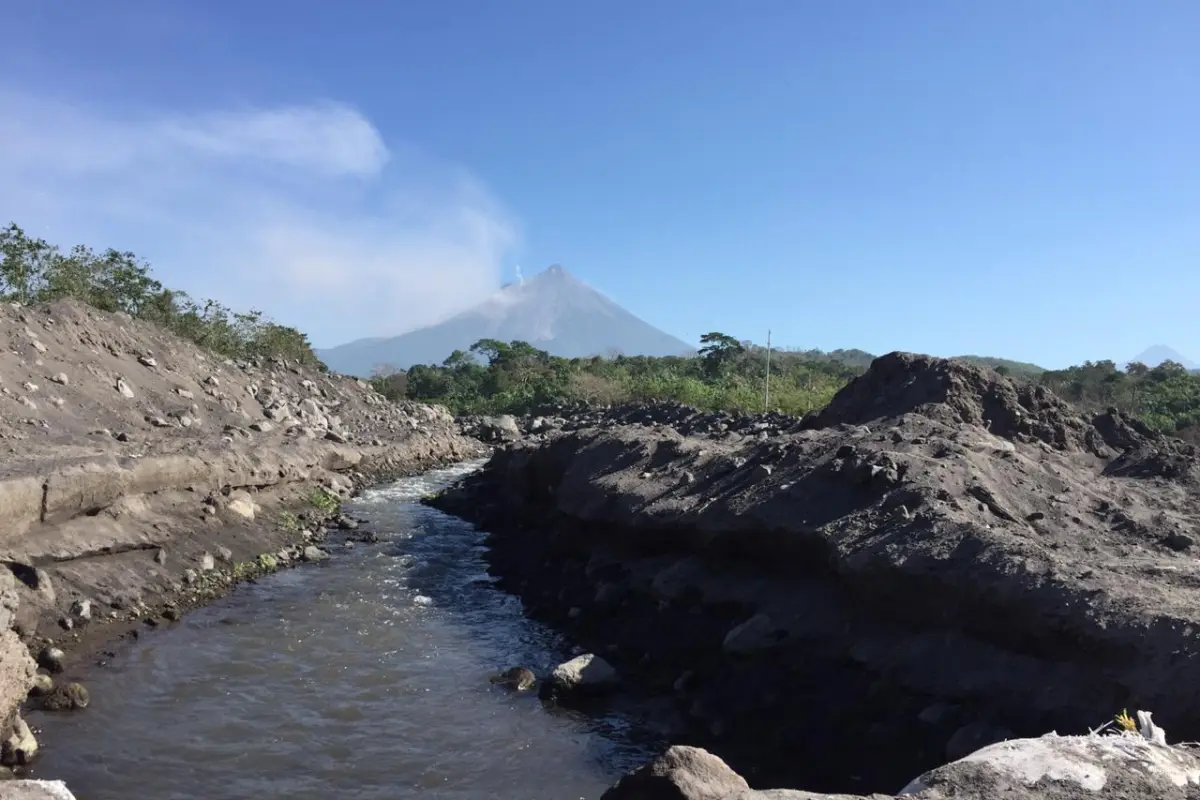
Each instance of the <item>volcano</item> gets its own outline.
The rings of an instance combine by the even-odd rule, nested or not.
[[[503,288],[483,302],[441,322],[393,337],[361,339],[317,352],[318,356],[336,372],[366,377],[381,367],[405,369],[417,364],[439,364],[456,350],[466,350],[480,339],[491,338],[506,342],[521,340],[557,356],[569,358],[619,354],[652,356],[693,355],[696,349],[641,319],[556,264],[529,279]]]

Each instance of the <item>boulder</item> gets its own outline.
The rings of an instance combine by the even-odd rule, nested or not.
[[[3,792],[0,792],[5,800],[75,800],[75,796],[69,791],[64,782],[55,780],[13,780],[3,783]]]
[[[307,562],[318,562],[323,561],[329,558],[329,554],[320,548],[314,545],[307,545],[302,552],[302,559]]]
[[[249,493],[243,490],[236,490],[231,492],[226,503],[226,509],[231,512],[248,520],[253,520],[259,508],[257,504]]]
[[[515,418],[511,415],[501,415],[494,417],[485,417],[480,423],[479,428],[482,440],[492,442],[514,441],[521,438],[521,430]]]
[[[28,765],[34,758],[38,751],[38,743],[27,723],[19,714],[14,717],[12,734],[0,746],[0,763],[6,766]]]
[[[593,654],[583,654],[557,666],[543,684],[541,693],[544,697],[557,698],[575,695],[592,695],[601,694],[612,689],[618,683],[619,677],[615,669],[603,659]]]
[[[946,797],[980,800],[1002,797],[1008,800],[1054,800],[1086,797],[1101,800],[1124,798],[1155,798],[1159,800],[1183,800],[1194,797],[1200,782],[1200,761],[1195,750],[1169,746],[1143,734],[1128,732],[1112,735],[1060,736],[1052,733],[1038,738],[1011,740],[990,745],[963,758],[920,776],[902,789],[899,796],[934,799]]]
[[[749,785],[720,758],[700,748],[676,745],[671,747],[662,755],[621,779],[601,796],[601,800],[727,800],[749,790]]]
[[[1170,746],[1147,712],[1139,712],[1139,731],[1075,736],[1050,735],[998,742],[924,774],[904,786],[895,797],[922,800],[1129,800],[1141,798],[1160,800],[1194,800],[1200,787],[1200,751],[1191,747]],[[796,790],[753,790],[718,757],[699,748],[673,746],[660,757],[626,776],[603,795],[602,800],[857,800],[885,800],[885,796],[832,795]]]

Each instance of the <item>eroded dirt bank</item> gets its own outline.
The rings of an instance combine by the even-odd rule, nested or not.
[[[218,358],[153,326],[66,302],[38,308],[0,305],[0,528],[0,669],[0,736],[7,765],[29,760],[37,744],[28,741],[16,710],[33,685],[37,658],[61,686],[78,660],[94,656],[106,641],[147,624],[166,623],[246,577],[325,555],[316,547],[342,499],[366,483],[482,455],[482,445],[460,435],[449,413],[438,407],[391,404],[360,380],[310,371],[279,361],[235,362]]]
[[[1123,709],[1148,708],[1177,741],[1200,738],[1200,662],[1195,658],[1200,579],[1194,540],[1200,507],[1196,450],[1176,440],[1160,437],[1114,412],[1087,419],[1049,393],[958,362],[891,353],[841,392],[828,409],[804,421],[718,419],[669,408],[585,418],[497,453],[484,471],[435,502],[492,530],[492,569],[529,608],[611,662],[627,680],[675,694],[696,723],[685,742],[705,745],[756,786],[797,786],[820,791],[895,792],[915,775],[1005,737],[1086,731]]]

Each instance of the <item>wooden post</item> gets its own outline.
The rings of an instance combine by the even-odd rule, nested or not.
[[[766,366],[764,382],[764,413],[769,413],[769,391],[770,369],[771,347],[771,331],[768,329],[766,361]]]

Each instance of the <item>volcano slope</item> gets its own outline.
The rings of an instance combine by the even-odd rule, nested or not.
[[[916,774],[1008,736],[1084,731],[1124,708],[1148,708],[1175,737],[1200,738],[1200,661],[1200,566],[1196,559],[1198,458],[1192,446],[1154,433],[1114,411],[1087,418],[1048,392],[957,361],[894,353],[879,358],[823,411],[801,421],[726,424],[676,410],[646,411],[638,424],[600,418],[498,451],[481,472],[435,502],[491,530],[492,569],[534,614],[570,632],[581,645],[611,661],[631,690],[674,694],[688,723],[678,739],[716,752],[755,786],[800,785],[816,791],[894,791]]]
[[[32,746],[8,737],[33,679],[34,660],[50,642],[65,650],[66,658],[41,659],[54,670],[67,669],[124,628],[166,621],[240,578],[297,560],[304,547],[320,537],[324,517],[336,510],[337,500],[372,478],[416,471],[483,453],[479,443],[461,437],[450,415],[440,407],[391,404],[361,381],[310,370],[275,359],[231,362],[152,325],[66,301],[43,307],[0,304],[0,580],[0,760],[9,765],[28,760]]]

